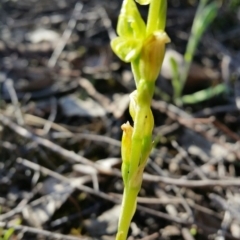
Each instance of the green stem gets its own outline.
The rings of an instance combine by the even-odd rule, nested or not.
[[[159,12],[160,7],[163,0],[152,0],[149,7],[149,11],[147,23],[147,36],[157,30],[158,30],[158,26]]]
[[[136,201],[139,190],[140,189],[128,187],[126,186],[124,190],[124,192],[122,202],[122,209],[121,214],[119,220],[118,233],[116,239],[117,240],[126,240],[127,238],[129,228],[134,212],[135,214],[136,206]]]
[[[166,21],[166,17],[167,1],[165,0],[152,0],[150,4],[148,17],[147,26],[147,36],[158,30],[163,30],[165,29]]]

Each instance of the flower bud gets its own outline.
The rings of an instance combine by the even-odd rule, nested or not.
[[[137,108],[137,90],[136,90],[130,94],[130,100],[129,111],[131,116],[134,122],[135,120],[135,119]]]
[[[122,142],[122,146],[121,150],[122,160],[124,163],[128,163],[130,162],[131,148],[131,144],[133,131],[133,127],[131,126],[129,122],[127,122],[121,126],[121,128],[123,131]]]
[[[144,136],[151,136],[154,125],[154,120],[152,112],[150,108],[146,111],[145,118],[145,120],[143,132],[144,132]]]
[[[166,33],[162,31],[156,31],[148,37],[146,39],[144,43],[141,51],[140,60],[140,68],[141,78],[142,78],[147,81],[156,81],[157,78],[159,74],[163,60],[165,52],[165,44],[170,42],[170,39]]]

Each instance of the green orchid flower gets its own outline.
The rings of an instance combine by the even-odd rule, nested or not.
[[[124,62],[130,62],[134,60],[138,56],[140,52],[142,47],[143,39],[145,38],[146,26],[140,14],[134,1],[132,0],[124,0],[118,21],[117,28],[118,37],[111,41],[111,46],[116,55]]]
[[[129,62],[133,63],[136,59],[141,61],[139,69],[133,69],[146,80],[155,81],[160,71],[160,68],[162,64],[165,48],[166,43],[170,42],[170,40],[166,33],[163,30],[165,26],[165,15],[163,13],[165,9],[166,12],[166,1],[152,1],[152,3],[157,2],[154,7],[150,7],[150,11],[152,10],[154,18],[148,18],[148,30],[139,12],[134,0],[124,0],[118,21],[117,28],[117,32],[119,36],[111,41],[111,46],[116,55],[123,61],[128,63]],[[151,0],[138,0],[137,3],[144,5],[151,3]],[[141,73],[138,72],[141,68]]]

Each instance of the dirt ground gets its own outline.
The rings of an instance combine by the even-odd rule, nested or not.
[[[116,233],[123,187],[120,170],[121,165],[120,146],[122,124],[131,120],[128,110],[129,95],[135,88],[130,66],[120,61],[113,53],[109,45],[110,40],[116,36],[115,28],[122,1],[73,0],[0,0],[0,7],[0,199],[0,239],[18,239],[113,240]],[[143,183],[138,200],[138,207],[129,232],[129,240],[137,239],[148,240],[156,239],[167,240],[221,240],[240,239],[240,22],[240,1],[217,1],[219,7],[217,16],[203,36],[197,49],[184,91],[188,95],[207,88],[220,85],[224,86],[224,91],[201,101],[189,102],[181,106],[174,105],[172,82],[172,72],[167,61],[163,66],[161,75],[157,81],[152,108],[155,119],[155,126],[153,135],[154,147],[146,167]],[[171,39],[166,55],[175,54],[181,58],[185,51],[198,1],[182,0],[169,0],[167,23],[166,30]],[[140,7],[143,18],[147,17],[147,7]]]

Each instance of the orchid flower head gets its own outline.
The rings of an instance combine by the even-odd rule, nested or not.
[[[137,4],[145,5],[150,4],[147,26],[140,14],[135,0],[124,0],[122,6],[117,25],[117,29],[118,37],[111,41],[111,46],[116,55],[124,62],[132,62],[137,59],[139,59],[141,65],[139,71],[144,79],[154,81],[160,70],[165,50],[165,44],[171,41],[170,39],[164,31],[166,14],[166,0],[136,0]]]

